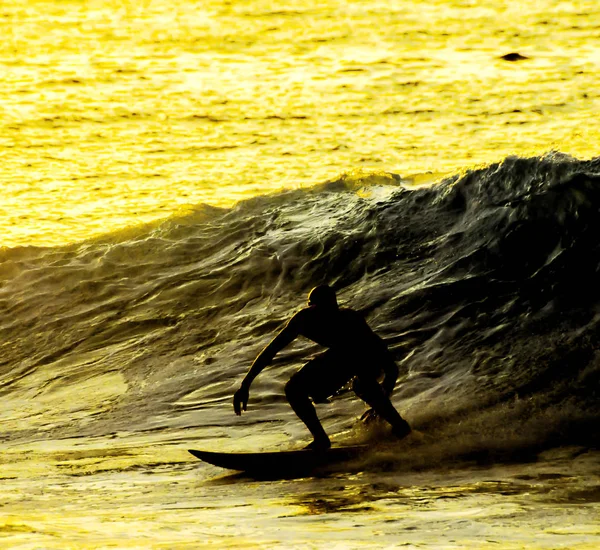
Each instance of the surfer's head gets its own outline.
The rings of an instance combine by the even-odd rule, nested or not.
[[[308,302],[309,306],[313,306],[329,308],[337,308],[338,306],[336,295],[335,291],[328,285],[319,285],[311,290],[308,296]]]

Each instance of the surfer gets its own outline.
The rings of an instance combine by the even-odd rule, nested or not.
[[[285,387],[286,396],[292,408],[313,435],[314,440],[307,448],[322,450],[329,449],[331,443],[319,420],[313,403],[323,403],[352,379],[352,390],[372,408],[365,415],[382,417],[392,426],[392,433],[400,439],[411,433],[411,428],[394,407],[390,400],[398,375],[398,368],[383,340],[372,331],[361,314],[351,309],[338,307],[335,291],[327,285],[316,286],[309,294],[307,306],[295,314],[278,334],[258,355],[234,396],[233,403],[236,415],[246,410],[251,383],[264,368],[271,363],[275,355],[299,336],[303,336],[328,349],[312,359],[290,378]],[[377,380],[383,371],[384,376],[381,385]]]

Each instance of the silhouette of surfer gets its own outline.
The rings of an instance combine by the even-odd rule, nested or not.
[[[233,402],[235,413],[241,415],[242,410],[246,411],[251,383],[262,370],[271,363],[275,355],[299,336],[303,336],[328,349],[312,359],[290,378],[285,387],[286,396],[292,408],[315,438],[307,448],[326,450],[332,445],[319,420],[313,403],[323,403],[352,379],[352,390],[372,408],[365,416],[383,418],[392,426],[392,433],[400,439],[411,432],[411,428],[394,407],[390,400],[398,375],[398,368],[382,339],[373,332],[361,314],[351,309],[338,307],[335,291],[327,285],[321,285],[314,288],[308,295],[308,306],[296,313],[279,333],[258,355],[234,396]],[[384,377],[381,385],[377,380],[383,371]]]

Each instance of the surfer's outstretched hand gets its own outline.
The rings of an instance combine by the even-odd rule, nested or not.
[[[249,397],[249,390],[246,386],[242,385],[234,394],[233,402],[234,410],[236,415],[241,415],[242,410],[245,411],[247,410],[247,404]]]

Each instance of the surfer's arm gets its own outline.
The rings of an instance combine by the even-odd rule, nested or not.
[[[374,342],[375,349],[378,349],[378,354],[382,363],[381,367],[384,375],[381,386],[386,396],[390,397],[394,390],[399,374],[399,369],[395,361],[384,340],[373,332],[371,332]]]
[[[385,364],[383,368],[384,372],[384,378],[381,384],[383,390],[387,396],[391,395],[395,387],[399,372],[398,366],[396,364],[390,356],[390,360],[385,362]]]
[[[364,318],[360,317],[360,322],[365,342],[369,342],[373,350],[374,356],[378,358],[377,361],[382,361],[381,367],[383,371],[384,375],[381,386],[386,396],[390,397],[394,390],[399,374],[399,370],[397,365],[384,340],[371,329]]]
[[[242,386],[250,387],[251,383],[262,370],[271,363],[277,353],[293,341],[298,335],[298,334],[293,318],[280,332],[260,353],[255,360],[246,376],[242,382]]]
[[[283,349],[299,335],[299,314],[296,314],[270,343],[262,350],[253,363],[234,396],[234,409],[236,414],[240,415],[242,410],[246,410],[249,393],[249,389],[253,381],[263,369],[271,363],[277,353]]]

